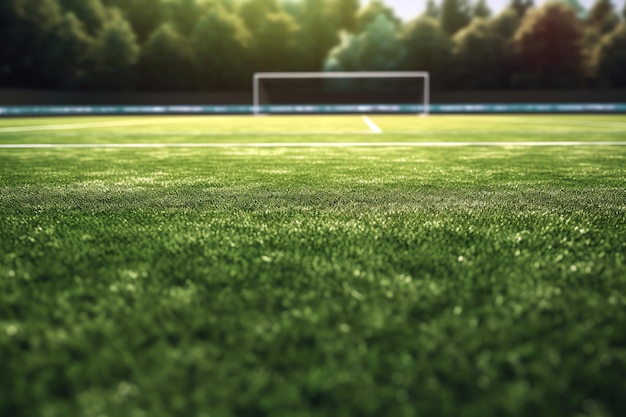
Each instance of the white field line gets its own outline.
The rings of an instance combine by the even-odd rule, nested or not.
[[[362,115],[362,119],[365,123],[371,130],[373,133],[378,134],[382,133],[382,129],[379,128],[369,117],[364,115],[363,117]]]
[[[156,125],[164,123],[181,123],[181,119],[172,119],[170,120],[159,120],[158,122],[154,120],[138,120],[128,121],[106,122],[82,123],[57,124],[33,126],[22,126],[0,127],[0,133],[28,132],[39,131],[69,130],[78,129],[87,129],[101,127],[119,127],[141,125]]]
[[[126,143],[114,144],[110,143],[92,144],[0,144],[0,149],[44,149],[67,148],[320,148],[359,147],[468,147],[475,146],[498,147],[532,147],[559,146],[563,147],[580,146],[626,146],[626,141],[609,141],[577,142],[573,141],[561,142],[551,141],[547,142],[313,142],[237,143]]]

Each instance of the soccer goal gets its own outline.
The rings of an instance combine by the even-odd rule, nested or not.
[[[398,112],[428,115],[430,103],[430,79],[428,71],[393,71],[391,72],[283,72],[255,73],[253,77],[253,111],[255,115],[274,113],[343,113]],[[273,89],[278,91],[279,98],[269,103],[269,94],[264,92],[264,86],[269,83],[274,83]],[[343,97],[354,102],[337,104],[336,98],[330,99],[330,90],[340,90]],[[303,88],[301,81],[314,81],[307,88]],[[281,98],[285,101],[292,100],[286,104],[281,102]]]

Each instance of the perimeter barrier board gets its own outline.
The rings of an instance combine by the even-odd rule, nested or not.
[[[256,108],[252,105],[210,105],[200,106],[191,106],[0,106],[0,117],[31,116],[96,115],[166,115],[170,114],[209,115],[253,115]],[[575,113],[626,113],[626,102],[624,103],[550,103],[514,104],[429,104],[429,113],[440,114],[536,114]],[[395,104],[378,105],[369,105],[355,104],[353,105],[277,105],[261,106],[260,110],[267,114],[363,114],[410,114],[421,113],[424,108],[420,105]]]

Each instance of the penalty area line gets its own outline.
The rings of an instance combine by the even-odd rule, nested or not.
[[[363,117],[362,115],[362,119],[367,126],[371,129],[372,133],[378,134],[382,133],[382,129],[379,128],[369,117],[364,115]]]
[[[626,141],[616,141],[576,142],[572,141],[562,142],[547,141],[545,142],[307,142],[243,143],[128,143],[58,144],[0,144],[0,149],[50,149],[73,148],[81,149],[98,148],[314,148],[361,147],[543,147],[556,146],[560,147],[587,146],[626,146]]]

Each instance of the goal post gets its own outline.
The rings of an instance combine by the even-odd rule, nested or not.
[[[377,71],[371,72],[363,71],[361,72],[267,72],[255,73],[253,76],[253,114],[256,115],[264,114],[260,94],[260,85],[263,80],[271,80],[320,79],[400,79],[404,78],[423,79],[424,84],[422,97],[416,97],[416,103],[421,104],[421,115],[429,115],[430,99],[430,80],[429,73],[425,71]]]

